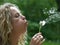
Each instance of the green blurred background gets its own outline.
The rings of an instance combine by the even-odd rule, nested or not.
[[[50,15],[54,15],[55,12],[59,12],[59,5],[58,5],[59,4],[59,1],[58,2],[56,0],[0,0],[0,4],[6,3],[6,2],[10,2],[16,4],[20,9],[23,15],[25,15],[27,20],[27,19],[29,24],[28,24],[28,44],[27,45],[29,45],[29,44],[31,37],[35,34],[39,32],[39,21],[44,20],[49,17]],[[43,43],[43,45],[60,45],[60,21],[54,22],[52,20],[51,23],[47,23],[45,26],[42,27],[41,32],[42,32],[42,34],[46,40],[47,40]],[[52,11],[52,12],[49,12],[49,10]],[[53,11],[54,11],[54,12]],[[53,13],[52,13],[53,12]]]

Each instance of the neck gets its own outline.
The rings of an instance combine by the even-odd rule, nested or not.
[[[23,44],[22,43],[24,43],[25,35],[25,33],[21,34],[22,33],[11,33],[10,36],[10,41],[11,45],[25,45]],[[20,44],[20,43],[21,43],[21,44]]]
[[[11,45],[17,45],[18,39],[21,34],[20,35],[17,33],[13,33],[13,31],[10,35],[10,41]]]

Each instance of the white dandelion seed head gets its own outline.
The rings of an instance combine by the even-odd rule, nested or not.
[[[39,23],[42,27],[43,26],[46,24],[46,21],[42,20],[44,21],[40,21]]]

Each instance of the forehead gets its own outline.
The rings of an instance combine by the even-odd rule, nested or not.
[[[10,8],[12,12],[16,12],[20,13],[19,9],[16,7],[10,7]]]

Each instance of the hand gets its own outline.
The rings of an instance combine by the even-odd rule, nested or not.
[[[32,37],[30,44],[31,45],[42,45],[42,43],[46,40],[44,39],[43,38],[43,37],[40,32],[36,34]]]

